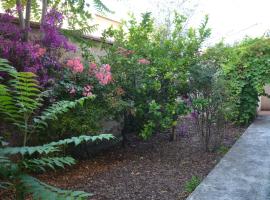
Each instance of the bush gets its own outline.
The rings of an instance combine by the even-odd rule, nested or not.
[[[44,136],[47,138],[50,132],[55,132],[59,135],[53,135],[57,138],[62,138],[75,135],[86,134],[92,135],[100,132],[103,127],[101,127],[101,121],[108,120],[116,120],[121,121],[122,115],[122,110],[125,106],[125,102],[121,100],[122,93],[121,89],[116,87],[112,82],[112,78],[113,76],[111,72],[110,65],[107,64],[99,65],[93,62],[82,62],[83,59],[79,58],[67,60],[66,64],[55,76],[55,83],[47,93],[49,103],[50,102],[65,100],[73,100],[79,98],[91,96],[96,96],[90,101],[86,102],[83,106],[73,110],[72,112],[68,112],[61,116],[61,120],[58,123],[52,122],[47,130],[45,131]]]
[[[110,61],[116,85],[124,90],[123,100],[129,104],[125,113],[125,125],[129,124],[133,129],[128,131],[136,131],[145,139],[149,137],[158,130],[162,130],[174,127],[178,118],[178,115],[182,115],[186,113],[185,105],[184,101],[178,99],[187,91],[188,68],[192,63],[196,63],[199,56],[199,50],[203,42],[209,35],[209,30],[206,26],[207,18],[198,29],[189,28],[187,32],[183,27],[186,21],[186,17],[176,14],[175,16],[173,29],[169,29],[162,27],[158,29],[154,27],[152,18],[149,13],[145,13],[141,22],[137,23],[133,17],[118,30],[109,29],[105,35],[114,37],[115,41],[112,47],[107,50],[107,55],[104,62]],[[129,32],[125,32],[126,28]]]
[[[216,149],[220,144],[223,138],[225,129],[226,121],[226,116],[227,108],[226,110],[227,95],[224,78],[222,72],[218,67],[211,63],[205,62],[207,61],[202,61],[201,63],[192,67],[190,71],[190,87],[191,91],[190,96],[192,104],[193,114],[195,121],[197,131],[201,137],[203,146],[205,151],[210,151],[211,148]]]

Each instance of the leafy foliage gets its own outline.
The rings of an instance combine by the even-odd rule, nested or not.
[[[213,63],[206,61],[202,61],[195,65],[190,68],[190,99],[197,131],[201,137],[204,150],[209,151],[211,144],[214,149],[218,147],[224,135],[224,130],[226,123],[226,114],[228,110],[225,105],[227,101],[228,96],[228,92],[225,86],[224,76],[221,69]]]
[[[125,116],[125,124],[131,124],[140,134],[145,139],[149,137],[158,129],[162,130],[173,127],[177,120],[177,116],[185,114],[185,110],[178,108],[183,108],[184,101],[176,101],[177,98],[185,94],[187,90],[188,69],[191,64],[196,63],[199,56],[199,51],[203,41],[209,36],[210,31],[207,27],[207,17],[198,29],[191,28],[187,30],[184,29],[185,17],[175,13],[174,24],[173,29],[167,29],[162,27],[155,29],[150,13],[145,13],[142,18],[141,22],[136,22],[135,18],[133,17],[121,27],[117,30],[108,30],[105,36],[112,36],[115,40],[113,46],[107,50],[107,54],[106,61],[110,61],[114,76],[115,84],[125,91],[123,99],[130,105],[126,111]]]
[[[213,52],[219,52],[220,57],[215,57],[215,62],[219,63],[223,69],[228,83],[228,90],[230,91],[228,103],[227,107],[230,108],[229,118],[238,123],[242,124],[246,124],[252,121],[255,117],[259,99],[258,97],[261,95],[265,95],[264,86],[269,83],[270,65],[269,59],[270,49],[270,39],[266,37],[252,39],[248,38],[239,43],[232,46],[219,45],[209,50]]]
[[[33,117],[35,113],[42,105],[40,92],[38,88],[38,83],[35,79],[35,75],[29,72],[18,72],[5,61],[6,60],[0,59],[0,70],[5,73],[6,79],[2,79],[3,83],[0,84],[0,112],[6,120],[20,129],[24,136],[23,147],[15,147],[7,146],[2,137],[0,139],[1,143],[0,150],[0,178],[5,181],[0,183],[1,188],[12,188],[16,190],[16,199],[24,199],[26,195],[30,194],[35,199],[64,199],[84,199],[91,195],[81,191],[72,191],[59,189],[46,184],[28,175],[27,172],[32,171],[45,171],[48,169],[64,168],[66,166],[70,166],[76,162],[72,157],[66,156],[65,157],[57,155],[64,146],[72,144],[77,145],[83,142],[94,141],[114,138],[109,134],[104,134],[93,136],[82,135],[78,137],[74,137],[61,140],[38,146],[26,146],[29,135],[33,133],[37,134],[37,130],[41,128],[45,128],[48,120],[58,120],[57,116],[62,114],[79,105],[82,105],[88,96],[74,101],[64,101],[54,104],[42,112],[41,116]],[[14,113],[14,108],[16,108],[16,116]],[[33,120],[34,124],[29,122]]]

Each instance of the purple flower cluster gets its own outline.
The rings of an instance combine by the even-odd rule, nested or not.
[[[181,125],[177,127],[177,130],[178,132],[181,137],[186,137],[188,134],[188,126],[185,124],[181,124]]]
[[[13,22],[14,19],[13,14],[10,10],[4,14],[0,14],[0,57],[6,59],[19,71],[25,71],[32,72],[36,74],[41,85],[45,86],[52,77],[49,76],[50,71],[57,70],[60,68],[60,65],[53,53],[50,52],[56,48],[64,48],[67,50],[71,50],[75,51],[75,46],[68,43],[68,39],[59,33],[59,29],[61,28],[63,20],[63,16],[58,12],[52,9],[45,17],[44,23],[41,28],[44,34],[45,35],[41,43],[40,40],[32,41],[27,42],[23,41],[23,32],[26,30],[21,30],[19,26]]]
[[[22,37],[22,32],[18,27],[17,25],[12,23],[12,22],[14,19],[14,18],[11,11],[8,11],[4,14],[0,14],[0,28],[1,26],[0,33],[0,38],[2,38],[19,41]]]
[[[44,34],[44,36],[42,40],[43,45],[48,47],[49,48],[57,49],[58,48],[63,48],[69,51],[76,51],[76,46],[69,43],[67,38],[60,33],[60,30],[63,24],[63,20],[64,18],[62,14],[54,9],[51,9],[47,14],[43,23],[41,26],[41,30]]]

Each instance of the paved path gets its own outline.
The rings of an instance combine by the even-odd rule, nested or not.
[[[270,116],[259,116],[251,126],[246,131],[231,149],[195,190],[189,197],[187,200],[270,200]]]

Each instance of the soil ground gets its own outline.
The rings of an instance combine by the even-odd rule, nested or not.
[[[189,127],[189,134],[185,137],[179,137],[177,141],[169,142],[169,134],[158,133],[149,140],[145,141],[141,140],[133,134],[129,135],[130,144],[125,149],[119,146],[110,149],[97,155],[89,160],[80,162],[71,168],[54,172],[44,174],[39,176],[42,180],[58,187],[86,191],[95,194],[89,199],[94,200],[184,200],[189,195],[185,190],[185,183],[193,176],[197,176],[203,179],[211,170],[222,157],[224,153],[219,151],[207,153],[201,150],[199,140],[193,129],[192,124]],[[245,130],[245,128],[240,128],[231,125],[227,127],[225,137],[223,141],[223,146],[228,147],[232,146]]]

